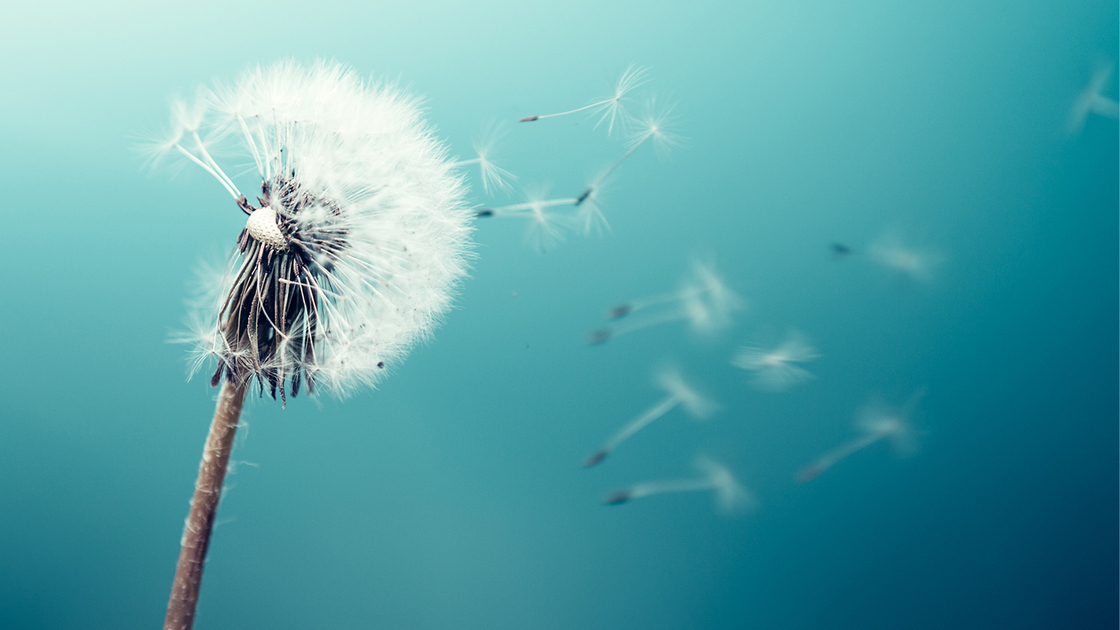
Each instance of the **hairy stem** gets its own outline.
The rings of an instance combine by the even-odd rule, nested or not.
[[[220,392],[217,406],[205,446],[190,510],[183,533],[180,553],[163,630],[190,630],[193,626],[203,569],[229,459],[246,392],[248,379],[239,383],[232,379],[225,382]]]

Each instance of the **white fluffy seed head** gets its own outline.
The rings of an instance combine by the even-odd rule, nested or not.
[[[313,271],[286,285],[313,295],[319,302],[314,323],[308,316],[290,323],[276,342],[271,364],[252,357],[218,356],[255,372],[258,378],[292,375],[301,369],[307,382],[341,395],[357,386],[376,384],[388,367],[429,334],[450,306],[456,286],[465,275],[470,254],[471,216],[464,202],[465,187],[443,145],[422,115],[419,100],[394,86],[365,81],[348,68],[330,61],[305,65],[288,61],[249,70],[231,84],[219,85],[201,97],[210,105],[197,124],[201,138],[227,138],[258,171],[264,201],[271,203],[253,211],[246,224],[248,236],[274,250],[301,251]],[[220,313],[224,296],[208,306],[211,337],[208,347],[222,347],[223,329]],[[236,252],[222,284],[231,285],[243,261]],[[203,163],[208,159],[203,151],[184,143]],[[314,341],[314,354],[305,352],[308,338]],[[187,106],[180,111],[199,112],[205,108]],[[335,242],[320,242],[328,234]]]

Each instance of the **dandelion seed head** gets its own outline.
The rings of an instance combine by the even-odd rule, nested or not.
[[[236,197],[235,207],[249,215],[223,279],[221,296],[208,304],[198,346],[218,363],[213,380],[254,378],[274,396],[322,385],[335,394],[345,394],[356,386],[377,384],[385,364],[396,360],[429,334],[451,303],[455,287],[466,271],[471,232],[463,182],[421,113],[418,100],[393,86],[367,82],[340,64],[283,62],[246,71],[237,81],[200,92],[195,102],[173,105],[173,126],[190,133],[197,146],[175,144],[175,148],[206,170]],[[245,198],[208,153],[207,143],[236,138],[237,147],[254,161],[260,176],[259,206]]]
[[[288,248],[288,242],[277,223],[278,219],[276,212],[269,206],[264,206],[254,211],[247,220],[246,229],[253,238],[280,253]]]

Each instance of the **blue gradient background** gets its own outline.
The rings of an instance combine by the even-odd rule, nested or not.
[[[243,220],[221,188],[196,168],[146,170],[132,147],[165,125],[170,95],[279,57],[336,58],[369,75],[398,79],[427,97],[431,118],[456,152],[469,158],[471,134],[485,123],[586,104],[631,62],[651,67],[651,89],[677,103],[678,131],[689,140],[665,161],[644,150],[623,166],[604,202],[613,231],[601,238],[576,236],[543,257],[523,245],[520,223],[479,222],[477,264],[445,326],[378,390],[351,399],[250,405],[233,473],[210,552],[197,628],[1116,628],[1118,603],[1118,161],[1116,121],[1092,117],[1077,138],[1062,133],[1068,108],[1098,62],[1117,61],[1119,13],[1115,2],[817,1],[691,4],[643,2],[341,4],[197,2],[171,9],[139,2],[8,7],[0,40],[0,213],[5,237],[0,252],[0,628],[154,628],[160,625],[214,394],[203,378],[185,382],[184,348],[165,342],[183,319],[192,270],[203,257],[230,249]],[[711,256],[751,306],[724,335],[706,341],[667,325],[590,349],[582,341],[609,305],[674,286],[693,256]],[[529,185],[545,181],[566,196],[621,151],[621,141],[572,118],[512,126],[494,158]],[[930,388],[917,417],[928,432],[918,455],[900,461],[880,444],[804,486],[793,481],[797,469],[852,434],[853,413],[873,394],[898,403],[922,384]],[[605,491],[636,481],[685,475],[700,451],[727,462],[758,495],[760,509],[741,518],[723,518],[704,495],[660,496],[612,509],[598,504]],[[670,357],[724,407],[708,424],[666,416],[593,471],[578,465],[601,439],[657,398],[650,371]],[[820,378],[782,395],[754,392],[727,362],[737,344],[791,325],[807,332],[825,356],[810,367]],[[904,286],[857,253],[888,229],[946,256],[932,283]],[[848,261],[826,256],[833,239],[858,249]]]

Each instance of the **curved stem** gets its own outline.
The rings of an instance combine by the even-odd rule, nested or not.
[[[189,514],[184,529],[179,557],[163,630],[190,630],[193,625],[202,576],[202,572],[220,498],[225,475],[248,384],[248,379],[238,384],[227,380],[222,387],[215,413],[206,442]]]

